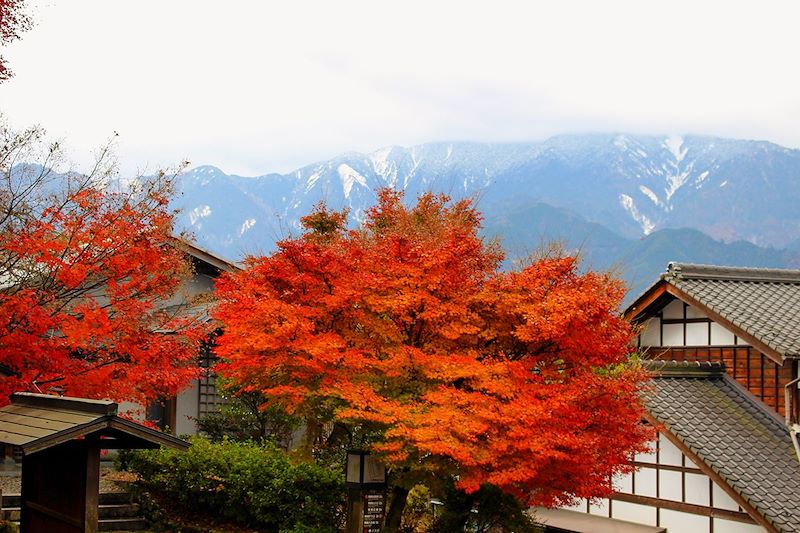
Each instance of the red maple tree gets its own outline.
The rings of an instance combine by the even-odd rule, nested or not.
[[[197,372],[196,357],[207,327],[186,310],[186,302],[179,297],[182,284],[191,275],[189,262],[172,241],[173,214],[168,205],[172,178],[162,174],[127,188],[111,188],[102,163],[90,175],[54,173],[46,166],[13,163],[35,151],[41,132],[35,129],[17,134],[3,127],[0,154],[0,386],[0,404],[6,403],[11,392],[30,391],[143,403],[179,392]],[[44,150],[52,156],[58,151],[56,146]]]
[[[25,12],[25,4],[24,0],[0,0],[0,48],[13,41],[19,39],[21,33],[31,28],[32,24],[32,19]],[[9,79],[13,74],[8,68],[4,58],[0,55],[0,82]]]
[[[575,257],[544,257],[515,272],[502,272],[500,247],[479,237],[480,217],[470,201],[449,202],[447,197],[425,194],[412,209],[405,206],[399,193],[384,189],[359,230],[345,229],[346,215],[321,208],[302,220],[307,231],[301,238],[284,240],[272,256],[249,258],[246,270],[226,277],[218,285],[219,306],[216,315],[225,327],[217,351],[227,362],[219,370],[237,383],[312,419],[328,418],[352,426],[368,427],[380,434],[372,446],[394,470],[394,484],[423,475],[457,474],[459,486],[469,492],[490,483],[530,504],[555,505],[610,493],[613,474],[628,470],[631,453],[644,450],[650,434],[641,424],[643,411],[638,398],[646,376],[630,360],[632,328],[616,311],[624,293],[622,283],[604,273],[579,273]]]

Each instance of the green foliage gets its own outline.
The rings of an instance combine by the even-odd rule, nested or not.
[[[229,400],[221,406],[218,412],[208,414],[198,419],[198,429],[213,442],[221,442],[225,437],[237,441],[244,441],[271,442],[285,449],[288,447],[293,433],[300,425],[300,418],[290,415],[279,405],[267,405],[264,396],[256,392],[248,392],[226,387],[222,391]]]
[[[19,533],[19,529],[17,525],[10,521],[0,520],[0,533]]]
[[[535,533],[539,531],[530,516],[525,513],[525,509],[516,498],[491,485],[483,485],[479,490],[472,494],[468,494],[451,486],[447,490],[443,508],[441,514],[436,518],[430,533],[449,533],[465,531],[472,533],[484,533],[500,531],[518,533]]]
[[[400,533],[428,533],[433,522],[433,516],[430,503],[431,495],[429,488],[423,485],[417,485],[410,490],[403,513],[401,525],[399,529]]]
[[[271,444],[257,444],[250,442],[235,442],[225,439],[218,444],[198,437],[191,440],[191,448],[186,453],[169,450],[147,450],[128,453],[124,458],[126,467],[139,475],[144,488],[159,492],[188,510],[209,513],[264,531],[294,533],[313,531],[319,533],[336,532],[341,519],[345,493],[342,472],[329,470],[308,462],[292,463],[286,454]]]

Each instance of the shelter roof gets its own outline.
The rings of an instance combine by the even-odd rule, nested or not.
[[[762,517],[762,525],[768,525],[780,532],[800,531],[800,465],[788,430],[783,421],[738,383],[725,374],[723,365],[716,363],[694,363],[654,362],[649,364],[654,373],[654,386],[645,399],[646,406],[652,417],[680,442],[715,474],[744,500],[743,507],[750,506]]]
[[[182,237],[173,235],[173,240],[177,248],[182,250],[195,259],[202,261],[212,266],[222,272],[231,272],[241,270],[241,266],[233,261],[222,257],[206,249],[201,247],[195,243]]]
[[[785,358],[800,358],[800,270],[727,267],[689,264],[670,263],[666,272],[625,310],[625,314],[635,320],[647,319],[672,297],[676,297],[703,310],[712,318],[781,364]]]
[[[11,404],[0,408],[0,442],[21,447],[24,454],[31,454],[75,439],[88,438],[98,438],[102,449],[129,448],[156,448],[162,445],[184,450],[188,448],[188,443],[169,435],[117,416],[117,404],[113,402],[27,393],[14,393],[11,398]]]

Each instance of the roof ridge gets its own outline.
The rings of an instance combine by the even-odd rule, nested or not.
[[[698,378],[717,378],[725,375],[725,365],[719,362],[703,361],[681,361],[673,360],[669,361],[659,360],[649,360],[644,362],[644,367],[656,377],[665,378],[683,378],[687,377]]]
[[[692,279],[724,280],[737,281],[762,282],[800,283],[800,269],[761,268],[749,267],[722,266],[673,262],[669,262],[667,272],[662,275],[662,279],[679,279],[683,280]]]

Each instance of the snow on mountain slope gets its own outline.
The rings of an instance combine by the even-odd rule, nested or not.
[[[643,136],[622,134],[563,135],[536,143],[430,143],[407,148],[392,146],[367,154],[351,153],[303,167],[287,175],[273,174],[251,178],[229,176],[214,167],[199,167],[182,176],[182,197],[175,203],[182,208],[181,223],[194,230],[200,243],[235,257],[248,251],[272,249],[276,240],[300,232],[299,219],[321,201],[336,209],[348,208],[354,221],[362,220],[364,210],[375,202],[375,191],[382,186],[403,189],[410,199],[425,191],[443,192],[455,197],[476,196],[480,206],[498,205],[503,199],[520,197],[572,210],[591,222],[599,223],[628,238],[639,238],[664,228],[693,227],[724,241],[742,239],[761,245],[781,246],[800,237],[800,215],[795,204],[800,195],[800,152],[769,143],[694,136]],[[500,215],[487,208],[486,219]]]

